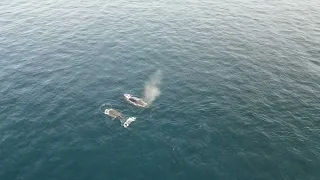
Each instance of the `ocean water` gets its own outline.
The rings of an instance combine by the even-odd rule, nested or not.
[[[114,0],[1,0],[0,5],[0,180],[190,180],[274,180],[320,180],[320,2],[316,0],[188,0],[184,1],[178,0]],[[162,71],[161,94],[148,109],[136,108],[125,102],[122,95],[127,92],[141,97],[146,82],[155,71]],[[119,121],[113,121],[102,113],[103,109],[111,107],[117,109],[127,116],[138,117],[128,128],[122,127]]]

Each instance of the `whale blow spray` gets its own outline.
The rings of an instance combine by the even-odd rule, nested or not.
[[[161,71],[157,70],[155,73],[151,75],[149,79],[146,83],[144,89],[143,99],[150,105],[156,98],[160,96],[161,93],[160,90],[159,86],[161,85],[162,75]]]

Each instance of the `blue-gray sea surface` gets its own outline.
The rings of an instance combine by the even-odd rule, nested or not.
[[[320,0],[120,0],[1,0],[0,5],[0,180],[215,180],[280,180],[320,180]],[[146,82],[155,71],[162,71],[161,94],[148,109],[138,109],[125,102],[122,95],[127,92],[141,97]],[[127,116],[134,116],[138,119],[125,129],[118,120],[113,121],[101,111],[109,107],[117,109]]]

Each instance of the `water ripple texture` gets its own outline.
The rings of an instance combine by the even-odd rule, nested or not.
[[[1,0],[0,6],[0,180],[32,180],[39,179],[62,180],[103,180],[107,179],[156,180],[218,179],[225,180],[245,179],[282,180],[294,179],[313,180],[320,179],[320,13],[320,4],[318,0],[261,0],[198,1],[164,0],[116,0],[72,0]],[[144,88],[151,74],[161,70],[162,77],[159,92],[149,108],[141,109],[132,106],[124,101],[123,94],[130,93],[143,98]],[[138,117],[128,128],[122,128],[119,121],[113,121],[102,113],[103,108],[115,108],[127,116]]]

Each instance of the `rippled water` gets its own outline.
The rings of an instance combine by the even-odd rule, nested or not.
[[[1,0],[0,8],[0,180],[25,180],[46,179],[50,180],[145,179],[221,179],[225,180],[234,179],[292,179],[315,180],[320,179],[320,17],[320,4],[318,0],[257,1],[250,0],[148,1],[58,0]],[[157,69],[162,71],[161,96],[147,109],[137,109],[126,103],[122,97],[123,92],[141,95],[146,81]],[[118,121],[112,121],[101,112],[106,106],[116,108],[128,116],[134,116],[138,119],[125,130]]]

